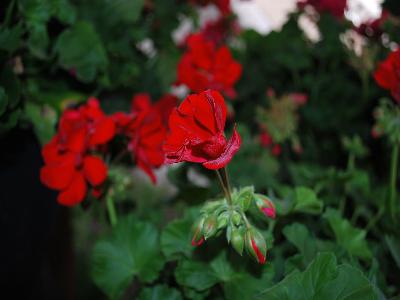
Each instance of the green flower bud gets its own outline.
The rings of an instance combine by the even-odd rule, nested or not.
[[[235,202],[241,207],[243,211],[247,211],[249,208],[251,204],[252,198],[253,200],[254,191],[254,187],[252,186],[243,188],[238,192],[237,197]]]
[[[202,232],[204,236],[205,239],[207,239],[213,236],[217,232],[218,228],[218,222],[217,217],[213,214],[212,214],[205,219],[203,226]]]
[[[258,263],[263,264],[266,262],[266,255],[267,249],[265,240],[261,233],[257,230],[253,228],[249,228],[251,229],[248,229],[245,235],[245,243],[246,249],[250,256],[254,258]]]
[[[229,217],[229,213],[225,211],[226,212],[221,213],[218,217],[218,229],[221,229],[226,227],[228,223]]]
[[[243,254],[244,242],[244,231],[241,229],[234,228],[232,229],[231,238],[231,242],[233,247],[239,255],[241,255]]]
[[[259,194],[256,194],[255,197],[255,202],[260,211],[267,217],[274,219],[276,216],[276,211],[275,206],[271,200],[267,197],[263,195]]]
[[[239,226],[242,222],[242,218],[240,214],[236,211],[233,211],[231,216],[232,218],[232,222],[237,226]]]

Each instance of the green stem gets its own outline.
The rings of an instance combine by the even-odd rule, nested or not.
[[[347,166],[347,170],[350,171],[354,170],[355,164],[355,155],[351,153],[352,154],[349,154]]]
[[[399,146],[397,143],[393,148],[392,152],[391,161],[390,183],[389,200],[389,211],[393,220],[395,220],[397,207],[396,206],[396,195],[397,191],[396,187],[397,179],[398,168],[399,150]]]
[[[365,229],[367,232],[376,225],[376,224],[382,216],[384,214],[385,206],[383,205],[381,206],[380,206],[378,211],[370,220],[367,225]]]
[[[4,21],[4,23],[3,23],[5,27],[9,26],[11,21],[12,14],[16,1],[17,0],[12,0],[9,5],[7,9],[6,14]]]
[[[114,227],[116,226],[118,221],[115,207],[112,195],[112,192],[110,192],[106,200],[107,209],[109,217],[110,222],[113,228]]]
[[[232,206],[233,203],[232,202],[231,193],[228,175],[225,168],[224,168],[216,170],[216,171],[220,184],[224,192],[227,202],[229,206]]]

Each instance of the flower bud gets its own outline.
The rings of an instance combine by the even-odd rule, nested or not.
[[[204,220],[202,231],[205,239],[207,239],[211,237],[217,232],[218,228],[218,222],[217,217],[213,214],[209,216]]]
[[[275,207],[273,203],[269,198],[265,196],[260,194],[256,194],[255,201],[257,206],[263,214],[264,214],[268,217],[274,219],[276,216],[276,211]]]
[[[217,229],[221,229],[227,226],[229,218],[229,213],[225,211],[226,212],[221,213],[218,217],[218,224]]]
[[[191,243],[193,247],[199,246],[204,242],[204,238],[202,234],[202,229],[204,221],[204,218],[203,218],[198,222],[197,222],[195,226],[193,228],[194,234]]]
[[[231,216],[232,218],[233,223],[237,226],[239,226],[240,225],[242,221],[242,217],[241,216],[237,211],[233,211]]]
[[[239,191],[235,200],[237,200],[235,202],[241,207],[243,211],[247,211],[249,208],[251,204],[252,198],[253,200],[254,191],[254,187],[252,186],[248,187],[243,188]]]
[[[233,229],[232,230],[231,237],[231,241],[233,248],[240,254],[238,255],[242,255],[244,246],[244,233],[242,229],[240,229],[235,228]]]
[[[260,232],[253,228],[249,228],[251,229],[248,229],[245,235],[245,244],[247,252],[255,259],[256,259],[258,263],[263,264],[266,262],[266,253],[267,251],[266,244],[265,240]]]

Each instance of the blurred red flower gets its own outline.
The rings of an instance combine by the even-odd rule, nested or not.
[[[298,2],[298,7],[302,8],[307,5],[310,5],[314,7],[319,13],[327,12],[331,13],[334,16],[338,18],[342,18],[344,17],[344,13],[347,7],[347,0],[302,0]]]
[[[360,34],[368,37],[375,38],[379,38],[383,33],[383,26],[384,24],[388,19],[390,15],[389,11],[383,9],[380,17],[374,20],[368,21],[362,24],[356,28],[356,31]]]
[[[221,14],[226,15],[227,15],[231,13],[230,0],[189,0],[193,3],[197,5],[204,6],[211,4],[213,4],[220,10]]]
[[[271,136],[267,130],[262,130],[262,131],[259,137],[259,141],[262,146],[267,149],[270,149],[272,154],[275,156],[279,156],[281,153],[281,147],[279,144],[275,144]]]
[[[202,163],[204,167],[214,170],[222,168],[228,164],[240,147],[240,137],[235,128],[231,138],[228,142],[224,135],[224,130],[226,118],[226,106],[223,98],[218,91],[208,90],[199,94],[190,95],[182,102],[180,106],[171,113],[169,120],[169,126],[170,132],[167,137],[164,149],[166,156],[166,163],[173,163],[185,161],[191,162]]]
[[[76,205],[84,200],[87,192],[87,181],[97,192],[107,177],[107,167],[102,159],[92,153],[97,147],[108,142],[115,135],[115,125],[111,118],[106,116],[100,107],[98,100],[94,98],[90,98],[86,104],[77,109],[69,109],[65,110],[60,120],[58,132],[49,143],[43,147],[42,152],[45,164],[40,171],[40,177],[43,184],[52,189],[60,191],[58,198],[58,202],[63,205],[70,206]]]
[[[233,87],[240,77],[242,72],[242,67],[238,62],[233,59],[229,49],[225,46],[217,48],[214,43],[208,40],[201,34],[193,34],[188,39],[188,50],[182,57],[178,65],[178,82],[187,85],[193,91],[198,93],[207,89],[213,89],[222,92],[230,98],[234,98],[236,93]]]
[[[377,69],[374,74],[374,77],[379,86],[387,90],[390,90],[393,97],[400,104],[400,50],[397,50],[390,53],[386,60],[380,63]]]
[[[153,183],[157,182],[154,174],[153,169],[161,166],[164,161],[164,153],[162,148],[167,132],[167,128],[168,118],[171,111],[177,104],[178,99],[174,96],[170,95],[166,95],[154,104],[151,103],[151,99],[148,94],[142,93],[134,96],[132,102],[131,113],[129,114],[118,112],[113,115],[117,125],[118,132],[129,137],[129,141],[128,148],[138,167],[148,174]]]

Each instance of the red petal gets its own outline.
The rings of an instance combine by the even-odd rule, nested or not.
[[[107,176],[107,167],[103,161],[99,158],[95,156],[87,156],[84,158],[83,165],[83,171],[86,178],[92,186],[97,186],[103,183]]]
[[[204,163],[203,164],[204,167],[208,169],[215,170],[225,167],[231,160],[236,152],[239,150],[241,142],[240,137],[240,136],[236,130],[235,126],[233,133],[233,134],[221,156],[214,160],[208,161]]]
[[[151,108],[151,100],[150,96],[146,93],[141,93],[135,95],[132,100],[132,109],[134,112],[138,112],[145,111]]]
[[[70,156],[63,159],[65,160],[60,164],[50,165],[46,165],[40,169],[40,179],[43,184],[52,189],[61,190],[67,187],[70,183],[75,172],[75,170],[72,158]]]
[[[83,201],[85,197],[87,190],[86,182],[85,181],[83,176],[80,172],[76,172],[70,185],[58,195],[58,199],[57,199],[60,204],[67,206],[73,206]]]
[[[89,142],[89,146],[94,146],[106,143],[107,142],[114,137],[115,133],[115,124],[112,119],[113,118],[107,117],[102,118],[102,119],[95,123],[93,127],[93,133],[90,138]]]

